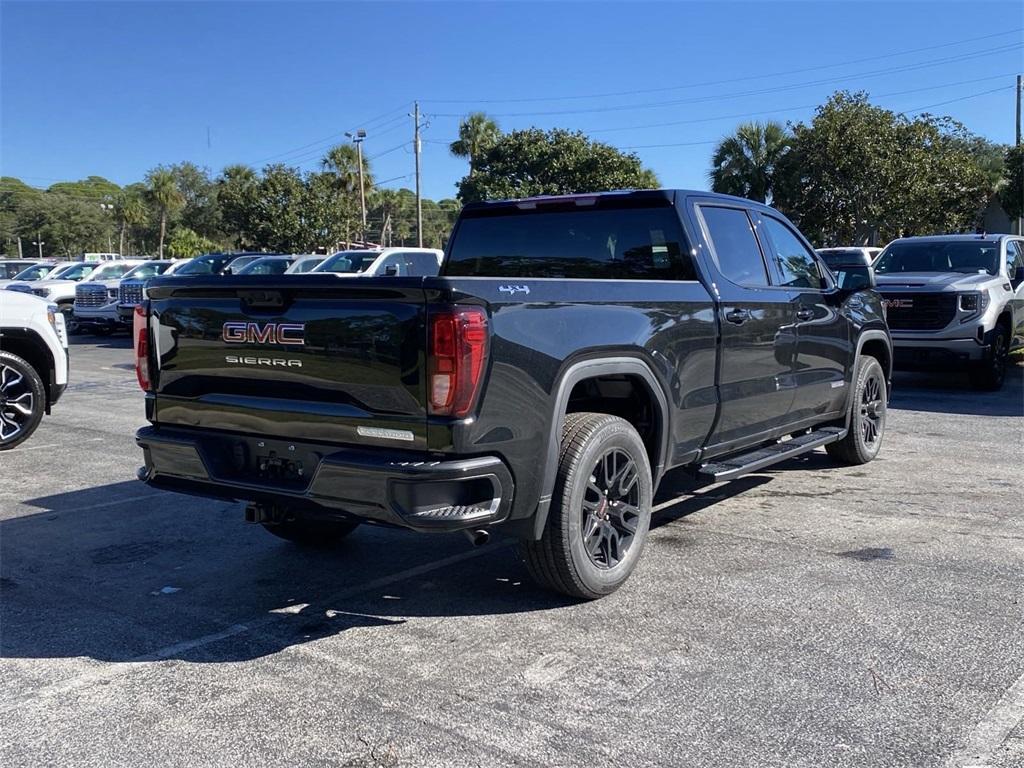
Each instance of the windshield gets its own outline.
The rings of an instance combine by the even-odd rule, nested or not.
[[[128,271],[124,276],[126,278],[147,278],[162,274],[166,271],[169,265],[165,263],[154,262],[139,265]]]
[[[984,272],[994,275],[999,272],[999,242],[959,240],[955,241],[940,241],[896,242],[887,247],[875,264],[876,273],[883,274],[921,272],[970,274]]]
[[[81,280],[94,271],[97,265],[90,263],[77,263],[50,276],[52,278],[71,280],[76,281]]]
[[[346,273],[360,273],[368,269],[380,254],[372,251],[348,251],[338,253],[324,260],[314,271],[319,272]]]
[[[859,249],[829,249],[819,250],[818,254],[829,268],[835,270],[837,267],[844,266],[868,263],[870,257],[866,258],[863,252]]]
[[[134,265],[117,262],[108,262],[97,267],[89,276],[89,280],[111,280],[120,278],[133,268]]]
[[[241,275],[276,275],[283,274],[291,264],[291,260],[278,258],[276,259],[258,259],[248,264],[242,269],[234,273]]]
[[[288,272],[295,273],[304,273],[312,271],[313,269],[324,261],[324,257],[311,258],[301,259],[297,261],[289,268]]]
[[[41,279],[54,269],[52,265],[47,265],[43,264],[30,267],[16,274],[13,279],[28,281],[33,281]]]
[[[216,256],[204,256],[195,258],[189,263],[177,269],[174,274],[177,275],[203,275],[220,274],[227,263],[231,261],[233,257],[229,255],[218,255]]]

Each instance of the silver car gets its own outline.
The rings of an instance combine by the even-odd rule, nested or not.
[[[890,243],[874,263],[878,290],[882,297],[894,345],[895,366],[904,369],[950,369],[967,371],[975,388],[990,390],[1002,388],[1009,352],[1024,347],[1024,237],[1005,235],[944,235],[898,239]]]

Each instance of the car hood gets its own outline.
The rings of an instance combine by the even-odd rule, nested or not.
[[[121,281],[120,279],[113,279],[111,280],[89,280],[81,281],[78,285],[92,286],[97,285],[102,286],[108,289],[118,287]]]
[[[905,289],[923,290],[928,292],[947,291],[953,292],[960,291],[978,290],[989,282],[998,280],[998,277],[985,273],[944,273],[922,272],[918,273],[905,272],[893,274],[875,274],[878,291]]]

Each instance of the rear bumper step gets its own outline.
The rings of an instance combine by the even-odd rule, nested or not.
[[[786,460],[812,451],[817,448],[842,439],[847,435],[847,429],[840,427],[824,427],[812,432],[742,454],[711,462],[702,466],[698,473],[702,478],[716,482],[731,480]]]
[[[139,470],[139,479],[154,487],[195,495],[229,499],[284,508],[300,517],[340,517],[376,522],[423,531],[452,531],[485,526],[504,521],[512,506],[513,484],[510,472],[499,457],[490,456],[442,461],[412,452],[376,449],[353,449],[231,435],[202,433],[193,430],[146,427],[137,432],[136,441],[144,450],[145,466]]]

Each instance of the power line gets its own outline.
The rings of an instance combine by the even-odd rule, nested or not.
[[[1024,28],[1016,28],[1007,31],[933,45],[862,58],[798,69],[719,80],[685,84],[658,88],[596,94],[504,99],[427,99],[427,103],[450,104],[470,103],[487,104],[519,103],[576,100],[595,98],[609,98],[641,94],[664,92],[694,88],[728,84],[739,82],[780,77],[814,71],[876,61],[891,58],[1001,37],[1022,32]]]
[[[586,134],[641,130],[652,128],[668,127],[731,119],[741,119],[759,115],[771,114],[815,108],[820,105],[816,103],[748,112],[736,113],[711,117],[697,118],[640,125],[620,127],[601,128],[584,130]],[[961,81],[944,83],[936,85],[882,94],[874,94],[872,98],[885,98],[922,92],[992,80],[1013,75],[1015,73],[1009,73]]]
[[[248,163],[248,165],[260,165],[266,162],[307,149],[316,145],[334,141],[345,135],[346,131],[333,133],[329,136],[289,150],[269,156],[265,158]],[[383,118],[391,116],[394,112],[406,110],[408,106],[407,102],[397,107],[368,120],[364,121],[359,125],[349,128],[347,132],[351,132],[360,127],[366,127],[371,125]],[[382,124],[386,125],[391,122],[390,120]]]
[[[638,104],[604,106],[579,109],[556,110],[497,114],[491,117],[530,117],[598,113],[657,108],[682,104],[697,103],[769,94],[868,77],[876,77],[921,69],[983,57],[991,57],[993,54],[1021,49],[1024,45],[1014,44],[989,50],[897,67],[876,70],[837,77],[754,90],[688,98]],[[433,117],[463,117],[458,113],[433,113]]]

